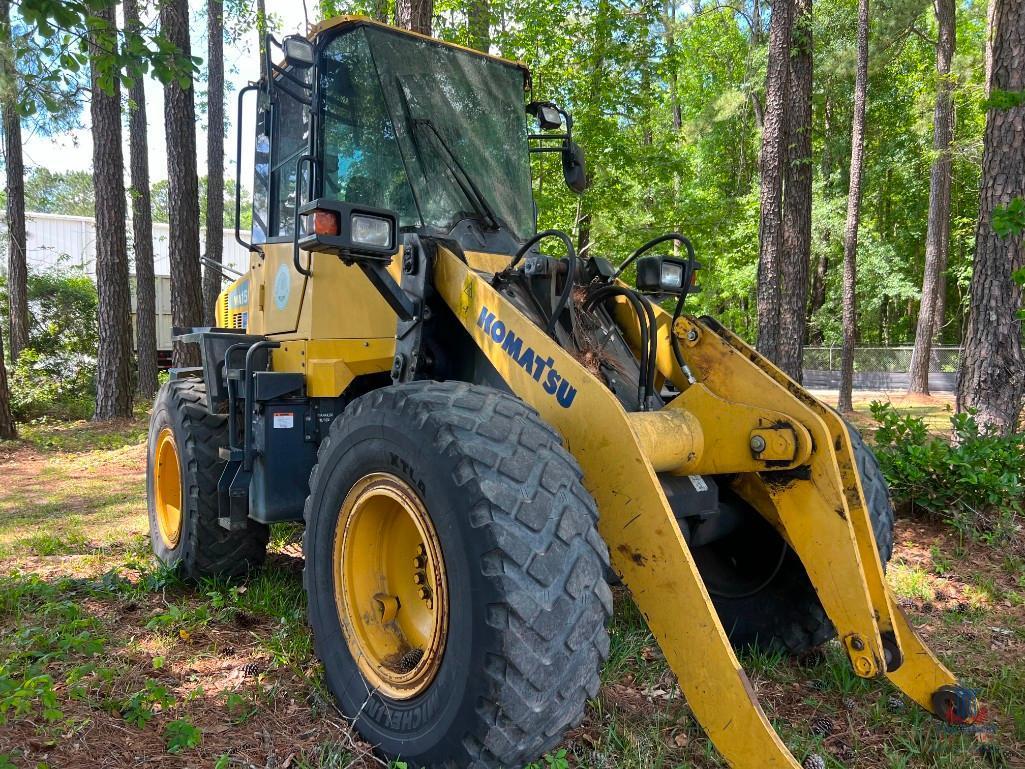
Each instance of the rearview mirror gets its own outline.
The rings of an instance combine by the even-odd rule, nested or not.
[[[528,113],[536,117],[539,122],[539,126],[541,130],[553,130],[562,128],[563,124],[563,119],[562,114],[558,107],[552,103],[548,102],[531,102],[526,108]]]
[[[565,182],[572,191],[579,193],[584,192],[589,184],[586,177],[585,158],[582,148],[573,141],[564,143],[562,151],[562,163]]]
[[[282,48],[286,64],[298,69],[306,69],[312,66],[315,60],[315,52],[314,45],[307,39],[298,35],[290,35],[282,41]]]

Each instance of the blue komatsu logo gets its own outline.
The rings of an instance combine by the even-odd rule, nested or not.
[[[554,369],[554,360],[551,356],[546,358],[538,354],[500,320],[496,320],[496,315],[484,305],[476,323],[518,365],[540,383],[547,394],[552,395],[563,408],[570,408],[578,391]]]
[[[233,310],[248,306],[249,300],[249,290],[250,284],[248,278],[231,291],[228,298],[229,309]]]

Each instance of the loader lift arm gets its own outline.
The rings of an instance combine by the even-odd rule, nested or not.
[[[713,323],[659,313],[660,349],[669,351],[669,333],[676,334],[696,382],[658,413],[627,413],[611,392],[453,253],[439,247],[434,272],[436,290],[512,390],[559,430],[584,470],[586,484],[601,509],[599,529],[610,550],[613,566],[630,590],[703,728],[731,766],[799,767],[767,719],[723,629],[655,472],[740,474],[736,489],[777,527],[800,556],[859,676],[873,677],[884,673],[914,700],[939,717],[950,698],[972,698],[927,649],[896,606],[885,583],[844,423],[740,340]],[[518,340],[518,349],[553,360],[560,379],[576,391],[569,404],[554,398],[508,348],[511,334]],[[676,382],[688,380],[667,354],[658,358],[660,374]]]

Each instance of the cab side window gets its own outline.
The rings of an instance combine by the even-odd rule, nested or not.
[[[252,243],[261,243],[277,238],[289,238],[293,235],[297,185],[297,163],[300,157],[308,152],[310,133],[310,108],[294,95],[310,93],[293,82],[282,82],[281,76],[277,76],[272,100],[269,104],[262,96],[255,143],[255,168],[253,190],[253,210]],[[289,70],[293,76],[309,85],[312,69],[304,71]],[[309,181],[309,166],[303,168],[299,184],[304,193]]]

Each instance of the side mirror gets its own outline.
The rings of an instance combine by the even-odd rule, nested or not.
[[[313,43],[299,35],[290,35],[282,41],[282,48],[286,64],[298,69],[306,69],[314,65],[315,59],[315,49]]]
[[[526,108],[527,112],[537,118],[539,122],[539,126],[541,130],[554,130],[562,128],[563,124],[563,118],[562,113],[557,106],[549,102],[532,102]]]
[[[569,189],[577,193],[582,193],[586,190],[588,183],[586,176],[585,157],[582,148],[574,142],[569,141],[563,144],[562,153],[562,163],[565,182]]]

